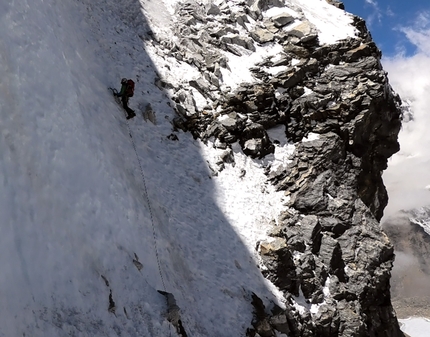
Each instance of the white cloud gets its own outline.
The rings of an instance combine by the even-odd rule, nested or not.
[[[414,45],[418,49],[418,54],[430,55],[430,12],[425,11],[418,14],[414,20],[413,25],[409,26],[400,26],[393,29],[402,33],[403,33],[408,42]],[[406,48],[400,40],[395,48],[398,50],[397,59],[405,54]]]
[[[406,36],[409,41],[417,47],[419,55],[420,54],[430,56],[430,29],[426,29],[416,30],[412,28],[403,28],[402,31]]]
[[[388,6],[385,13],[387,16],[392,17],[396,16],[396,15],[393,11],[390,6]]]
[[[430,22],[430,14],[428,11],[424,11],[424,12],[419,13],[415,21],[414,26],[417,28],[425,29],[429,28]]]
[[[375,20],[376,20],[380,23],[382,19],[382,12],[380,9],[378,2],[375,0],[365,0],[365,3],[371,6],[373,9],[372,13],[366,18],[367,24],[371,27]]]
[[[377,2],[373,0],[365,0],[365,2],[377,8],[378,6]]]
[[[399,46],[398,53],[395,57],[382,59],[384,67],[388,72],[391,85],[399,93],[403,100],[409,100],[414,117],[413,120],[404,124],[399,136],[401,150],[389,162],[389,168],[384,174],[384,181],[388,190],[390,201],[385,213],[389,215],[398,210],[430,205],[430,191],[426,188],[430,183],[430,65],[430,16],[425,12],[418,15],[413,26],[398,29],[404,33],[409,42],[417,47],[417,52],[412,56],[406,56],[405,49]]]

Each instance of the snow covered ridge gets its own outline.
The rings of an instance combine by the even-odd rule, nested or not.
[[[4,80],[0,86],[1,139],[0,146],[0,264],[2,268],[0,279],[0,336],[188,336],[192,337],[281,336],[398,336],[398,325],[389,302],[388,283],[393,249],[377,225],[387,198],[379,174],[385,167],[387,157],[397,150],[396,136],[400,125],[398,102],[379,63],[379,52],[361,21],[322,0],[198,1],[78,0],[74,1],[36,0],[0,3],[0,74]],[[136,92],[130,103],[139,116],[129,122],[106,88],[118,85],[121,77],[136,78]],[[156,115],[151,124],[139,117],[148,105]]]
[[[206,67],[208,71],[203,74],[205,78],[210,84],[225,89],[234,89],[244,82],[255,82],[251,69],[260,62],[270,59],[279,64],[274,69],[283,65],[278,60],[282,51],[283,41],[293,39],[304,42],[317,39],[322,44],[328,44],[357,35],[358,31],[352,24],[354,18],[345,12],[330,5],[324,0],[307,1],[303,0],[279,1],[218,1],[196,2],[164,1],[176,9],[174,16],[177,22],[172,24],[170,30],[156,26],[152,27],[155,35],[166,50],[163,54],[164,61],[155,59],[163,78],[173,83],[178,79],[182,82],[187,82],[201,76],[194,68]],[[173,62],[164,56],[174,57],[178,62],[175,74],[170,73],[166,65]],[[203,109],[206,103],[204,98],[196,99],[198,108]]]
[[[430,220],[429,215],[430,211],[428,207],[421,207],[423,208],[413,210],[409,212],[410,214],[410,221],[413,223],[418,225],[423,228],[426,233],[430,235]]]

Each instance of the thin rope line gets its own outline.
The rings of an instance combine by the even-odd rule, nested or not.
[[[133,138],[130,126],[128,120],[126,120],[128,130],[135,153],[139,166],[143,183],[145,195],[147,202],[150,215],[151,222],[153,234],[154,244],[154,248],[158,269],[162,284],[163,291],[166,291],[166,288],[161,268],[160,257],[159,257],[155,227],[154,218],[151,204],[146,183],[146,179],[144,173],[140,158],[138,154],[136,145]],[[169,326],[169,336],[172,337],[172,328],[170,323]]]
[[[147,202],[149,210],[151,222],[153,234],[154,243],[154,247],[158,268],[158,269],[162,284],[163,288],[163,291],[167,291],[166,290],[164,279],[162,273],[160,260],[157,245],[157,240],[154,221],[153,213],[146,183],[146,181],[142,166],[137,150],[137,148],[132,135],[130,126],[128,120],[126,122],[129,133],[131,140],[136,156],[139,166],[142,178],[144,189],[145,195]]]

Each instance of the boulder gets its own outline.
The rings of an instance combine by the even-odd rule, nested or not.
[[[221,13],[221,11],[219,7],[212,3],[211,2],[209,9],[207,11],[207,15],[214,15],[212,16],[220,15]]]
[[[261,158],[270,153],[274,153],[274,146],[271,142],[268,136],[266,131],[262,125],[256,123],[252,123],[252,124],[246,127],[243,131],[239,141],[240,144],[244,153],[254,158]]]
[[[252,32],[251,33],[251,37],[257,42],[261,44],[273,41],[275,36],[275,35],[266,29],[261,28],[257,28]]]
[[[314,214],[325,209],[328,204],[328,197],[325,191],[325,189],[332,173],[331,171],[326,171],[317,176],[315,180],[312,182],[305,183],[305,184],[296,195],[292,203],[295,208],[306,214]]]
[[[285,13],[281,13],[283,14],[274,15],[276,16],[271,17],[272,22],[274,23],[275,27],[280,28],[294,21],[295,19],[291,14]]]
[[[296,275],[295,266],[292,255],[286,244],[285,240],[277,239],[275,241],[269,242],[264,242],[260,243],[259,249],[261,253],[261,256],[267,269],[263,270],[263,274],[282,290],[285,290],[298,295],[298,284],[296,280]]]
[[[227,36],[222,36],[221,38],[221,42],[228,44],[233,44],[252,51],[255,52],[255,47],[253,43],[252,39],[251,39],[247,37],[236,35],[231,35]]]
[[[305,21],[294,27],[293,29],[289,30],[289,34],[293,36],[295,36],[299,38],[302,38],[309,35],[313,32],[313,28],[310,22],[306,21]]]

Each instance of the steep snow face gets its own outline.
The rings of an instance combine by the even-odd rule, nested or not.
[[[145,50],[144,34],[150,24],[166,30],[171,19],[161,7],[131,1],[99,1],[96,6],[90,1],[65,2],[33,0],[0,4],[0,26],[2,33],[0,44],[0,115],[1,131],[0,154],[0,221],[1,225],[0,254],[1,275],[0,336],[48,336],[77,335],[168,336],[172,328],[165,318],[166,309],[165,298],[155,290],[162,289],[173,293],[181,310],[185,329],[193,336],[240,336],[252,320],[251,291],[268,301],[276,301],[276,291],[260,274],[251,247],[264,232],[264,225],[275,216],[282,198],[262,182],[261,173],[264,163],[249,161],[238,151],[249,181],[241,184],[233,183],[240,167],[226,169],[219,177],[212,177],[205,158],[216,157],[216,153],[187,134],[180,134],[178,143],[168,140],[173,114],[167,94],[153,86],[157,71]],[[127,123],[124,114],[107,90],[107,86],[117,86],[121,77],[133,77],[136,81],[136,92],[130,106],[139,112],[138,117]],[[146,124],[139,113],[149,102],[156,113],[158,125]],[[150,22],[142,14],[142,10],[151,11]],[[289,151],[286,143],[278,151]],[[251,227],[258,222],[258,229]]]
[[[0,280],[2,294],[0,336],[32,335],[37,336],[55,336],[77,333],[81,328],[88,334],[103,335],[116,325],[108,311],[110,286],[117,304],[126,303],[131,316],[135,316],[138,307],[157,323],[163,304],[153,290],[158,281],[157,269],[154,263],[146,265],[145,279],[136,269],[130,268],[126,277],[124,269],[133,265],[127,264],[135,252],[143,258],[155,259],[154,251],[150,244],[141,239],[149,229],[147,212],[138,210],[143,207],[135,159],[129,149],[129,137],[124,130],[123,116],[106,91],[106,86],[116,78],[106,72],[113,64],[104,63],[96,53],[101,47],[94,48],[95,38],[85,21],[82,4],[51,1],[25,1],[2,4],[0,24],[3,35],[0,45],[2,86],[0,91],[1,135],[0,183],[2,192],[0,205],[1,231],[0,264],[3,270]],[[152,329],[161,333],[168,331],[168,326],[161,326],[161,322]],[[151,328],[140,324],[138,329],[148,333]],[[104,284],[101,274],[109,280],[109,288]]]

